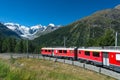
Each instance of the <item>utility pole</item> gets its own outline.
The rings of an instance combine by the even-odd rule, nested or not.
[[[115,47],[117,47],[117,37],[118,33],[116,31],[115,40]]]

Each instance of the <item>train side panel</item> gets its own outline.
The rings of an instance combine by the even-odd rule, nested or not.
[[[74,58],[74,49],[64,48],[56,48],[54,51],[54,56],[61,58]]]
[[[116,71],[120,72],[120,53],[112,52],[110,52],[109,55],[109,60],[110,68],[111,68]]]
[[[102,55],[103,57],[102,52],[88,51],[82,50],[78,50],[78,59],[84,61],[90,62],[90,63],[98,65],[102,65],[103,60],[102,57],[103,59]]]
[[[41,50],[41,54],[44,56],[52,56],[53,49],[51,48],[42,48]]]

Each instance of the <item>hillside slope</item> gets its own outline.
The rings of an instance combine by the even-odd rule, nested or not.
[[[0,24],[0,37],[2,38],[7,37],[11,37],[20,38],[20,36],[11,30],[6,27],[6,26],[1,23]]]
[[[118,8],[114,8],[112,9],[108,9],[100,11],[99,11],[95,13],[90,16],[84,18],[78,21],[72,23],[66,26],[62,27],[55,31],[48,34],[42,36],[34,40],[34,42],[39,43],[38,45],[43,46],[63,46],[64,44],[64,36],[66,39],[66,46],[79,46],[77,47],[82,46],[114,46],[115,38],[115,34],[116,32],[120,33],[120,9]],[[118,42],[120,42],[119,40]]]

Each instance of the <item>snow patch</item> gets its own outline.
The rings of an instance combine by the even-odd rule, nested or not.
[[[47,26],[51,26],[53,27],[56,26],[52,23],[51,23]]]

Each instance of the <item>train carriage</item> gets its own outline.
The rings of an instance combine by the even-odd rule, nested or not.
[[[75,48],[54,48],[54,56],[61,58],[73,59],[77,58],[75,56],[78,54],[76,53],[75,55],[76,50],[75,52]]]
[[[104,50],[103,59],[103,65],[108,67],[109,68],[114,70],[120,72],[120,50]]]
[[[97,65],[102,66],[103,60],[102,61],[103,56],[101,51],[100,50],[86,49],[78,49],[78,60],[82,61],[93,64]]]
[[[41,48],[41,54],[44,56],[53,56],[53,54],[54,48]]]

